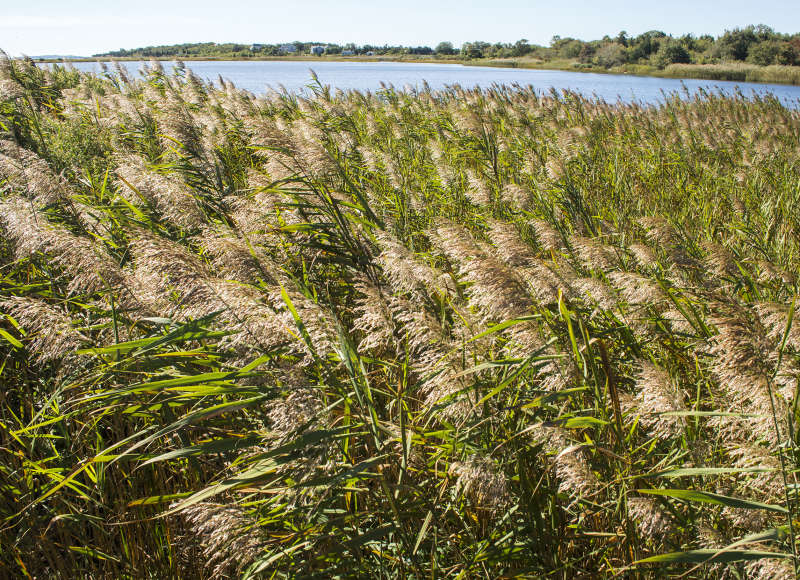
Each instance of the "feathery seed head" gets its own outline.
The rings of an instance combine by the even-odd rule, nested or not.
[[[34,353],[35,358],[40,364],[61,359],[73,353],[81,344],[89,339],[73,328],[71,319],[67,314],[43,301],[31,298],[12,296],[0,299],[0,312],[10,315],[28,332],[28,339],[27,348]]]
[[[637,221],[645,230],[647,237],[653,244],[660,245],[671,246],[679,243],[681,238],[678,232],[666,219],[659,217],[642,217]]]
[[[166,221],[173,223],[183,228],[197,228],[206,222],[205,215],[190,192],[189,187],[176,177],[163,175],[150,170],[145,164],[144,160],[136,156],[127,156],[120,159],[116,172],[119,178],[118,187],[119,192],[130,202],[136,205],[142,205],[140,195],[148,203],[153,205],[161,214]]]
[[[12,196],[0,201],[0,223],[14,244],[16,255],[21,258],[31,256],[38,252],[45,253],[59,265],[70,278],[68,292],[82,291],[91,293],[119,286],[124,280],[124,276],[117,264],[99,245],[86,238],[74,235],[63,227],[49,222],[41,215],[30,207],[30,203],[16,196]]]
[[[188,507],[180,512],[192,531],[194,536],[187,543],[200,543],[206,560],[205,567],[214,577],[227,577],[231,574],[243,573],[258,557],[266,547],[266,540],[258,533],[258,520],[234,504],[225,505],[202,502]]]
[[[537,238],[538,243],[544,250],[558,252],[564,250],[564,245],[563,238],[560,232],[547,222],[539,219],[533,219],[531,223]]]
[[[512,267],[528,266],[537,262],[534,252],[522,239],[515,227],[511,224],[502,222],[495,220],[490,221],[489,237],[496,249],[499,257],[508,265]]]
[[[707,253],[705,260],[705,264],[709,270],[719,277],[736,277],[739,273],[734,256],[728,249],[721,245],[710,241],[706,241],[702,244]]]
[[[571,236],[570,243],[573,248],[578,259],[586,269],[607,271],[619,265],[619,261],[614,247],[603,243],[595,238],[589,238],[581,236]]]
[[[634,243],[629,246],[629,249],[640,266],[644,268],[652,268],[656,266],[658,262],[655,252],[647,245],[640,243]]]
[[[353,329],[362,331],[365,335],[358,348],[366,351],[376,349],[381,350],[387,348],[392,344],[394,335],[394,325],[391,312],[384,293],[379,288],[365,281],[356,284],[355,288],[363,296],[357,300],[356,313],[361,315],[353,322]]]
[[[449,475],[457,477],[455,486],[456,492],[470,499],[479,509],[488,510],[495,510],[500,509],[509,501],[509,496],[505,477],[499,472],[495,463],[489,458],[473,455],[463,462],[453,462],[449,468]]]
[[[747,577],[751,580],[792,580],[796,578],[794,566],[792,565],[790,560],[776,557],[771,559],[761,559],[750,562],[745,566]]]
[[[635,272],[611,272],[608,277],[620,292],[621,296],[627,303],[637,306],[651,306],[658,307],[663,305],[668,301],[660,285],[651,279],[636,273]]]
[[[19,146],[8,140],[0,139],[0,181],[5,179],[11,187],[27,194],[39,204],[48,205],[59,202],[68,196],[68,186],[65,180],[60,176],[55,174],[46,162],[32,151]]]
[[[587,277],[585,278],[578,278],[571,283],[574,295],[582,299],[589,304],[596,304],[603,310],[613,310],[617,305],[617,301],[613,289],[601,280],[596,278]]]
[[[634,405],[630,412],[640,415],[640,424],[644,427],[653,435],[664,440],[679,436],[685,428],[685,418],[678,416],[666,416],[662,413],[685,411],[686,407],[681,393],[675,388],[669,375],[665,370],[654,365],[648,361],[642,361],[636,383],[637,392],[633,401]]]
[[[25,95],[24,88],[17,82],[11,79],[0,79],[0,101],[12,101],[22,97]]]
[[[274,432],[285,438],[294,435],[298,429],[312,422],[318,418],[324,407],[312,389],[299,389],[293,391],[284,399],[272,403],[269,407],[267,414]]]
[[[661,541],[666,537],[674,533],[674,523],[670,515],[660,508],[653,499],[645,497],[629,497],[627,500],[627,507],[629,516],[636,522],[640,533],[643,537],[657,542]]]

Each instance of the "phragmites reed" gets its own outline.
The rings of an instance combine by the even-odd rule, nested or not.
[[[468,498],[479,509],[494,512],[495,517],[501,515],[496,512],[504,506],[508,500],[507,482],[504,476],[498,472],[496,464],[489,458],[477,456],[472,456],[463,462],[454,462],[450,464],[449,474],[456,477],[455,488],[457,492]]]
[[[92,73],[0,55],[0,538],[0,576],[34,578],[161,577],[541,577],[588,578],[692,576],[717,579],[789,577],[797,560],[800,339],[794,310],[800,259],[800,214],[797,209],[800,115],[777,98],[699,92],[667,96],[657,103],[606,102],[572,92],[513,86],[337,90],[315,78],[303,94],[281,88],[256,96],[224,80],[203,81],[194,62],[178,62],[171,73],[156,61],[134,78],[118,65]]]
[[[627,500],[627,508],[629,516],[636,522],[640,534],[645,538],[655,542],[660,542],[674,533],[674,522],[671,516],[660,507],[655,500],[645,497],[629,497]]]
[[[511,207],[514,207],[526,210],[530,208],[531,201],[531,194],[522,187],[511,182],[503,187],[500,192],[500,199]]]
[[[437,293],[444,295],[453,293],[453,285],[449,277],[437,271],[419,259],[402,244],[387,232],[377,232],[376,240],[381,253],[375,258],[382,268],[392,289],[398,292],[415,294],[422,296],[428,293]]]
[[[616,271],[608,274],[608,277],[617,288],[624,301],[633,306],[644,306],[659,307],[665,305],[668,301],[663,289],[658,283],[647,277],[631,272],[622,272]]]
[[[410,301],[402,297],[394,296],[389,300],[389,307],[394,317],[402,326],[400,330],[401,334],[407,342],[410,348],[415,351],[422,351],[440,344],[444,337],[444,330],[438,320],[425,310],[420,308]]]
[[[199,242],[209,255],[218,277],[227,278],[249,283],[253,283],[263,280],[268,283],[275,283],[275,274],[279,269],[265,253],[261,248],[256,247],[248,238],[238,235],[232,230],[225,228],[212,229],[208,228],[197,238]]]
[[[0,79],[0,101],[12,101],[24,97],[25,93],[24,88],[18,83],[11,79]]]
[[[525,291],[523,283],[510,269],[494,258],[486,254],[465,230],[453,225],[445,225],[438,228],[435,234],[438,247],[457,265],[460,275],[472,285],[467,290],[471,302],[479,311],[496,320],[507,320],[528,314],[532,307],[532,301]]]
[[[19,146],[8,140],[0,139],[0,184],[4,180],[12,188],[27,195],[40,205],[47,205],[59,202],[67,196],[68,187],[64,179],[54,173],[47,163],[40,157],[31,151]]]
[[[746,565],[747,577],[753,580],[791,580],[797,577],[794,566],[789,562],[783,559],[774,558],[772,559],[767,559],[751,562]]]
[[[534,437],[543,443],[545,449],[553,456],[551,460],[555,477],[559,480],[558,491],[569,495],[574,502],[591,496],[600,489],[600,483],[588,462],[584,450],[581,445],[573,443],[566,432],[559,428],[547,428],[543,427],[534,432]]]
[[[495,220],[491,220],[488,235],[497,252],[498,257],[511,267],[519,267],[532,266],[538,262],[535,254],[528,244],[524,242],[513,225]]]
[[[74,328],[71,318],[63,309],[59,309],[43,301],[32,298],[12,296],[0,299],[0,312],[12,316],[20,326],[26,330],[28,334],[27,348],[35,354],[36,359],[40,364],[61,359],[73,353],[83,343],[88,342],[88,338]]]
[[[679,390],[674,387],[673,382],[667,371],[649,362],[645,361],[640,364],[640,368],[636,380],[636,393],[631,401],[626,405],[629,412],[637,415],[640,424],[654,436],[663,439],[669,439],[680,435],[685,428],[685,417],[664,414],[687,411],[685,403]]]
[[[536,219],[531,221],[538,243],[544,249],[548,251],[561,251],[565,248],[562,234],[549,223],[546,220]]]
[[[38,252],[44,253],[64,270],[66,275],[71,278],[67,286],[69,294],[78,291],[91,293],[116,288],[124,284],[125,276],[115,261],[103,250],[101,245],[81,236],[76,236],[61,226],[48,222],[44,215],[32,209],[30,202],[18,197],[8,197],[0,201],[0,222],[8,237],[13,242],[16,255],[20,258],[32,256]]]
[[[357,302],[356,312],[360,316],[353,321],[353,329],[362,331],[364,336],[359,345],[359,349],[366,351],[374,349],[382,350],[389,347],[393,341],[395,327],[392,317],[392,313],[385,294],[380,288],[366,282],[361,282],[354,287],[362,296]]]
[[[337,172],[337,165],[325,146],[325,134],[307,119],[303,118],[296,121],[292,128],[292,138],[293,152],[292,159],[297,169],[311,176],[323,176]]]
[[[131,251],[138,268],[152,274],[150,278],[157,281],[160,291],[166,295],[175,290],[183,303],[205,300],[207,294],[205,280],[210,277],[207,267],[201,260],[182,245],[160,236],[141,230],[131,243]],[[199,294],[199,300],[192,297]]]
[[[269,295],[269,303],[276,312],[282,325],[283,334],[288,333],[296,336],[300,333],[304,338],[297,337],[294,344],[306,353],[305,363],[310,363],[315,356],[324,360],[327,356],[338,352],[339,342],[337,331],[337,323],[331,312],[325,307],[314,301],[298,291],[290,290],[284,294],[278,291],[272,291]],[[294,309],[302,325],[302,331],[291,309],[289,302]]]
[[[598,270],[607,271],[612,269],[617,266],[619,261],[617,257],[615,249],[611,246],[603,243],[597,239],[580,236],[572,236],[569,241],[578,259],[584,267],[590,270]]]
[[[479,206],[485,206],[491,203],[492,197],[491,191],[485,184],[475,173],[470,171],[467,175],[467,185],[464,193],[471,202]]]
[[[553,460],[555,475],[559,480],[558,491],[573,497],[575,501],[591,496],[599,490],[600,483],[588,464],[584,455],[578,446],[569,446],[557,452]]]
[[[597,278],[586,277],[574,280],[571,285],[575,296],[579,297],[591,304],[596,304],[601,310],[613,310],[617,305],[617,300],[613,290],[608,284]]]
[[[164,137],[164,145],[168,148],[180,147],[190,154],[202,158],[206,157],[208,153],[203,146],[203,136],[196,120],[183,102],[179,101],[179,94],[172,93],[163,112],[157,116],[160,130]]]
[[[168,222],[173,223],[183,228],[197,228],[205,222],[205,215],[186,184],[176,177],[163,175],[155,172],[148,168],[142,158],[134,156],[126,156],[119,161],[116,171],[119,181],[119,191],[131,203],[142,205],[142,201],[153,206],[163,217]]]
[[[257,519],[235,504],[216,504],[208,502],[202,502],[183,509],[180,513],[191,531],[191,535],[181,539],[187,547],[199,544],[205,559],[203,568],[214,577],[229,577],[242,574],[265,550],[267,542],[258,532]]]
[[[641,243],[633,243],[628,248],[642,268],[649,269],[655,267],[658,263],[658,259],[653,249],[646,245]]]
[[[732,464],[737,468],[745,470],[755,470],[752,474],[746,473],[742,475],[741,485],[746,491],[748,495],[772,501],[779,501],[783,491],[783,482],[780,476],[780,461],[766,447],[745,442],[736,442],[729,445],[727,451],[733,460]]]
[[[312,389],[302,388],[291,391],[286,398],[272,402],[267,412],[267,416],[272,430],[281,437],[287,438],[294,434],[300,428],[312,424],[320,418],[324,407]]]
[[[702,244],[706,252],[705,264],[709,270],[719,277],[735,277],[738,271],[735,259],[731,252],[722,245],[710,241],[706,241]]]
[[[680,243],[681,237],[677,231],[667,220],[662,217],[654,216],[646,216],[639,219],[639,223],[644,229],[649,240],[655,245],[662,245],[671,246]]]
[[[800,352],[800,325],[793,318],[791,326],[789,316],[792,307],[791,305],[776,303],[760,303],[755,305],[755,310],[759,317],[761,324],[765,330],[768,338],[772,340],[774,344],[779,345],[785,341],[785,346]]]
[[[764,333],[746,317],[746,313],[734,310],[726,315],[717,316],[712,319],[719,333],[713,337],[709,350],[711,370],[729,399],[732,410],[751,413],[759,417],[770,417],[775,413],[778,418],[786,417],[787,403],[783,397],[778,396],[776,386],[772,379],[773,372],[770,362],[770,345]],[[772,423],[758,418],[753,418],[743,421],[751,427],[744,430],[753,441],[764,438],[774,443],[781,439],[781,434]],[[736,431],[739,427],[734,420],[727,425],[728,430]],[[785,429],[781,418],[776,426],[779,431]]]

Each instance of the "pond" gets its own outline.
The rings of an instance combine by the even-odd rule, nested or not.
[[[257,94],[264,94],[268,87],[283,87],[292,92],[307,90],[313,69],[321,82],[335,89],[348,90],[377,91],[384,84],[400,89],[411,87],[421,89],[426,82],[433,90],[452,85],[459,85],[465,88],[481,87],[488,88],[495,84],[532,86],[543,94],[551,89],[573,91],[589,97],[594,96],[610,102],[618,101],[651,104],[662,102],[668,94],[693,95],[702,90],[718,93],[732,94],[738,91],[747,96],[772,94],[790,108],[800,108],[800,86],[687,79],[670,79],[629,75],[618,75],[562,71],[466,66],[458,64],[377,62],[308,61],[187,61],[186,66],[203,79],[214,81],[220,76],[239,87]],[[130,61],[121,63],[132,76],[137,76],[146,62]],[[100,64],[95,62],[74,62],[78,70],[100,72]],[[169,71],[175,63],[163,62],[165,69]]]

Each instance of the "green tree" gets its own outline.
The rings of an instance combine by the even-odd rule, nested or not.
[[[626,62],[626,53],[624,47],[614,42],[605,43],[605,44],[598,49],[595,55],[595,60],[598,65],[608,68],[621,65]]]
[[[572,38],[562,38],[559,36],[554,36],[551,41],[551,47],[560,58],[578,58],[582,53],[586,43]]]
[[[717,40],[716,49],[719,57],[723,59],[744,61],[747,58],[750,47],[762,40],[766,40],[767,28],[762,26],[757,28],[753,26],[749,26],[743,29],[736,28],[732,30],[726,30],[722,37]]]
[[[445,41],[438,44],[435,49],[436,54],[443,55],[452,55],[456,53],[456,49],[454,49],[453,44],[447,41]]]
[[[796,61],[797,55],[793,46],[787,41],[769,40],[755,44],[750,47],[748,52],[747,61],[758,65],[767,66],[773,64],[793,65]]]
[[[462,56],[468,59],[475,59],[484,57],[484,52],[490,45],[484,42],[471,42],[469,43],[464,43],[461,50]]]
[[[525,55],[531,52],[532,48],[529,43],[528,39],[521,39],[516,42],[511,48],[510,54],[514,57],[520,57]]]
[[[679,42],[673,40],[662,45],[656,56],[656,62],[659,67],[664,68],[670,64],[679,63],[691,63],[691,56],[687,49]]]

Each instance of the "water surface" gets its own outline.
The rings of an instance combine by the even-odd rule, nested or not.
[[[283,87],[293,92],[306,90],[311,81],[311,69],[316,72],[321,82],[335,89],[348,90],[377,91],[384,84],[400,89],[411,87],[421,90],[426,82],[433,90],[455,85],[470,88],[477,87],[488,88],[495,84],[532,86],[541,93],[548,92],[551,88],[574,91],[586,96],[595,96],[610,102],[618,101],[651,104],[663,102],[665,94],[694,95],[700,90],[726,94],[732,94],[738,91],[747,96],[772,94],[792,108],[800,108],[800,86],[687,79],[670,79],[629,75],[617,75],[563,71],[482,67],[435,63],[357,62],[308,61],[187,61],[186,66],[203,79],[214,81],[220,76],[239,87],[257,94],[264,94],[268,87]],[[132,76],[137,76],[146,62],[131,61],[122,63]],[[77,62],[73,65],[80,70],[100,72],[100,64],[93,62]],[[169,71],[175,63],[163,62],[165,69]]]

